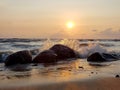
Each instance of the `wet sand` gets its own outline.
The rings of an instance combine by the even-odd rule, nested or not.
[[[42,85],[37,84],[35,85],[22,86],[10,87],[4,87],[0,88],[0,90],[120,90],[120,78],[110,77],[108,78],[99,78],[87,80],[72,81],[59,83],[55,83]]]
[[[0,79],[0,90],[120,90],[120,77],[116,77],[116,75],[120,75],[119,69],[120,67],[120,63],[119,61],[103,63],[96,66],[96,63],[95,66],[91,65],[85,60],[77,60],[73,61],[61,62],[60,63],[53,65],[31,65],[33,64],[27,65],[18,65],[14,67],[8,68],[4,67],[4,64],[1,64]]]

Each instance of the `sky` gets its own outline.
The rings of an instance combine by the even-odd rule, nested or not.
[[[120,39],[120,0],[0,0],[0,38],[70,38],[75,39],[73,38],[82,39]],[[70,21],[74,23],[74,27],[70,29],[66,25],[66,23]]]

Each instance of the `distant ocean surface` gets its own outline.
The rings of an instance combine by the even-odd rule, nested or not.
[[[0,39],[0,82],[0,86],[8,85],[14,85],[17,81],[21,82],[21,85],[27,84],[33,84],[40,83],[38,84],[49,83],[54,83],[64,81],[74,80],[78,80],[82,78],[88,78],[91,76],[91,72],[95,72],[96,74],[93,76],[101,76],[99,75],[108,76],[115,76],[116,74],[120,74],[120,71],[118,70],[120,67],[120,60],[116,61],[102,63],[101,62],[99,66],[91,66],[87,61],[87,57],[91,54],[95,52],[106,53],[114,54],[120,56],[120,40],[116,39],[112,40],[88,39],[22,39],[15,38],[11,39]],[[3,62],[4,62],[7,56],[15,52],[23,50],[30,50],[33,56],[33,57],[37,55],[39,53],[50,48],[51,47],[56,44],[62,44],[67,46],[75,50],[81,58],[76,59],[78,60],[66,61],[61,61],[54,65],[46,65],[42,64],[36,65],[32,64],[28,65],[17,66],[9,68],[5,67]],[[27,79],[28,80],[31,81],[28,83]]]

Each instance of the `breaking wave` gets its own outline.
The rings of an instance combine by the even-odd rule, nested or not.
[[[94,43],[93,42],[89,42],[81,47],[81,42],[77,40],[72,40],[64,39],[57,42],[51,41],[49,38],[43,45],[42,50],[46,50],[53,46],[53,45],[57,44],[61,44],[69,47],[73,49],[79,56],[79,57],[84,58],[88,57],[90,54],[97,52],[104,53],[109,52],[107,50],[103,45],[99,44],[99,42],[98,41]]]
[[[19,41],[18,39],[14,39],[14,41],[16,41],[16,43],[15,44],[11,43],[13,44],[9,44],[12,46],[8,48],[12,48],[15,49],[13,48],[14,46],[16,50],[16,48],[20,48],[20,50],[26,49],[31,51],[32,55],[36,55],[40,52],[46,50],[47,50],[56,44],[61,44],[69,47],[75,51],[78,56],[78,57],[82,58],[86,58],[90,55],[96,52],[104,53],[108,53],[113,54],[120,56],[120,50],[116,51],[115,49],[115,51],[111,51],[107,48],[110,47],[108,48],[113,47],[111,48],[117,47],[114,45],[118,45],[119,47],[119,44],[115,44],[116,42],[109,43],[108,41],[104,42],[98,41],[85,41],[77,40],[69,39],[57,40],[59,39],[53,40],[49,39],[45,40],[33,40],[36,42],[32,43],[28,43],[31,40],[22,40],[23,43],[23,41],[26,42],[25,44],[17,43],[17,41]],[[5,60],[6,57],[14,52],[15,51],[4,51],[6,52],[2,51],[4,52],[0,52],[0,62]],[[8,41],[6,40],[2,40],[4,41],[0,40],[2,41],[1,44],[2,46],[6,43],[2,43],[3,41],[6,42]],[[42,41],[40,42],[37,41]],[[3,50],[2,48],[1,50]]]

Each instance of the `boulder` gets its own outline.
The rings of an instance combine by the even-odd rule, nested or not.
[[[44,51],[39,54],[33,59],[33,63],[51,63],[56,62],[57,56],[57,55],[54,51],[50,50],[46,50]]]
[[[75,52],[73,52],[75,51],[70,48],[66,46],[59,44],[57,44],[55,45],[49,49],[52,50],[57,54],[57,59],[62,59],[75,58],[76,56]]]
[[[25,64],[33,62],[32,61],[32,56],[30,52],[26,50],[24,51],[20,51],[12,54],[7,57],[5,61],[5,66],[8,66],[18,64]]]
[[[95,53],[94,53],[87,58],[87,61],[96,62],[101,62],[106,61],[106,59],[102,57],[103,56],[99,53],[97,52]]]
[[[87,61],[94,62],[101,62],[110,61],[114,61],[118,59],[118,58],[110,54],[105,53],[101,53],[95,52],[97,53],[94,53],[87,58]]]

